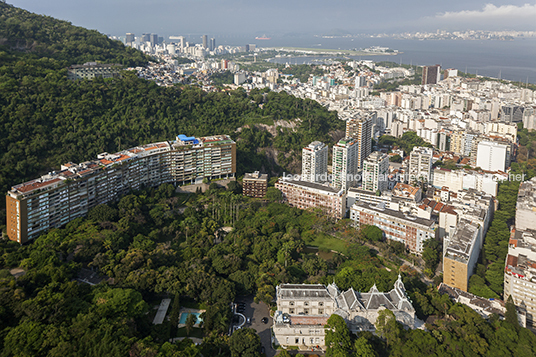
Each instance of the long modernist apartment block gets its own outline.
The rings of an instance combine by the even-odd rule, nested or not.
[[[24,243],[36,237],[50,228],[59,227],[76,218],[85,215],[93,206],[112,201],[132,189],[137,189],[143,186],[155,186],[173,181],[179,184],[199,183],[205,178],[212,179],[234,177],[236,172],[236,144],[228,135],[219,135],[197,138],[178,135],[175,141],[165,141],[136,147],[113,154],[104,153],[97,156],[98,159],[78,164],[70,163],[62,165],[60,172],[52,172],[37,179],[14,186],[6,195],[7,215],[7,229],[9,238],[20,243]]]

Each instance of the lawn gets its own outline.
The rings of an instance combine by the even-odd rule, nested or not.
[[[347,244],[345,241],[327,235],[321,234],[317,234],[313,241],[307,242],[307,245],[317,247],[320,249],[328,250],[333,250],[341,253],[347,255]]]

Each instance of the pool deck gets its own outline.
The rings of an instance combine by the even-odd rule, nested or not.
[[[198,313],[200,314],[206,311],[207,310],[203,310],[188,308],[181,308],[179,312],[179,321],[180,319],[180,315],[181,317],[183,313]],[[184,324],[179,323],[177,328],[181,328],[187,326]],[[193,326],[195,327],[199,327],[199,324],[197,323]]]

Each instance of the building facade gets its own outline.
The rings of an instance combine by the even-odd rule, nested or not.
[[[236,144],[226,135],[197,138],[179,135],[175,141],[154,143],[136,147],[113,154],[105,153],[98,155],[97,159],[79,164],[70,163],[64,164],[59,172],[52,172],[37,179],[13,186],[6,196],[7,214],[7,229],[9,238],[20,243],[24,243],[36,237],[50,228],[59,227],[76,218],[84,215],[94,206],[112,201],[132,189],[137,189],[143,186],[155,186],[168,182],[183,184],[192,183],[200,183],[205,178],[212,179],[234,177],[236,172]]]
[[[331,315],[336,314],[343,318],[351,332],[374,331],[379,312],[385,309],[391,310],[395,315],[396,319],[408,328],[416,328],[415,311],[406,293],[400,275],[392,290],[388,292],[379,292],[375,285],[367,292],[358,292],[351,288],[346,291],[342,291],[333,283],[326,287],[320,284],[281,284],[276,288],[277,310],[274,316],[273,334],[275,344],[285,347],[290,346],[297,346],[302,350],[309,350],[315,348],[325,349],[325,331],[324,326]]]
[[[422,254],[424,242],[429,239],[435,239],[437,224],[432,220],[409,215],[409,214],[387,208],[384,203],[374,205],[361,202],[356,202],[350,209],[350,218],[358,225],[364,224],[378,226],[384,233],[386,238],[403,243],[412,253]]]
[[[414,147],[410,154],[408,172],[408,182],[412,183],[422,181],[426,182],[431,183],[433,178],[432,171],[433,150],[431,148],[423,147]]]
[[[508,145],[490,141],[482,141],[478,144],[476,166],[484,170],[491,171],[501,171],[505,172],[507,167],[509,166],[509,154]]]
[[[302,181],[317,182],[327,182],[328,180],[327,176],[328,156],[328,148],[325,144],[318,141],[314,141],[306,147],[302,149],[302,170],[301,179]]]
[[[536,178],[531,178],[533,179],[521,183],[518,193],[518,197],[516,205],[515,225],[517,230],[536,230]]]
[[[87,79],[91,80],[98,77],[103,78],[112,78],[119,77],[123,66],[116,64],[99,64],[95,62],[88,62],[82,65],[73,65],[68,68],[67,78],[71,80]]]
[[[423,66],[422,79],[422,85],[431,84],[436,84],[439,82],[441,74],[441,69],[440,65],[436,65],[432,66]]]
[[[527,326],[536,327],[536,231],[530,230],[523,231],[516,228],[512,230],[509,242],[508,254],[506,259],[504,281],[504,299],[506,300],[511,296],[515,305],[520,308],[526,311]]]
[[[363,165],[362,188],[365,190],[376,192],[382,192],[387,190],[388,188],[389,160],[388,155],[377,151],[370,154],[365,161]]]
[[[351,187],[356,187],[358,180],[358,171],[359,167],[358,158],[358,142],[353,138],[346,138],[341,140],[333,147],[332,166],[332,185],[337,189],[342,189],[346,192]]]
[[[343,190],[334,188],[326,185],[304,181],[293,180],[282,177],[274,186],[281,191],[284,201],[293,206],[301,209],[320,208],[326,214],[334,218],[339,219],[344,218],[346,211],[346,195]]]
[[[250,197],[257,198],[262,198],[266,195],[268,184],[268,174],[260,174],[259,170],[253,173],[246,173],[243,179],[243,195]]]
[[[366,158],[371,154],[372,148],[372,128],[377,115],[376,112],[367,112],[351,118],[346,121],[346,138],[353,138],[358,142],[357,161],[358,169],[361,169]]]
[[[462,218],[457,224],[456,229],[452,237],[449,237],[448,242],[444,243],[446,247],[443,259],[443,282],[452,287],[457,288],[463,291],[468,291],[469,278],[472,274],[477,262],[481,249],[483,236],[482,227],[477,223]]]

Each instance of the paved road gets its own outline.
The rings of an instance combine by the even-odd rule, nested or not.
[[[247,318],[252,319],[250,324],[245,323],[244,327],[249,327],[256,330],[260,337],[262,346],[264,347],[266,356],[271,357],[275,356],[276,351],[272,348],[271,341],[271,333],[272,319],[269,313],[269,307],[263,303],[258,304],[253,301],[253,297],[240,297],[235,300],[238,302],[240,301],[246,303],[245,311],[241,313]],[[268,319],[268,323],[264,324],[261,320],[266,316]]]

